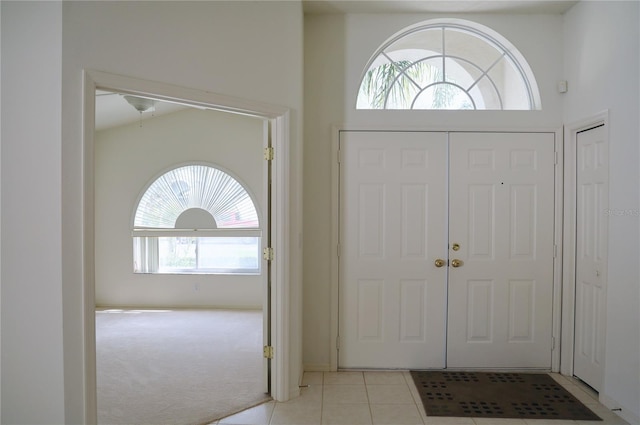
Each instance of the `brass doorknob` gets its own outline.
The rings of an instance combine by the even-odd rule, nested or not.
[[[455,268],[460,267],[463,265],[463,261],[458,259],[455,259],[451,261],[451,266]]]
[[[436,267],[438,267],[439,268],[444,266],[445,264],[446,266],[446,261],[442,259],[436,259],[434,263]]]

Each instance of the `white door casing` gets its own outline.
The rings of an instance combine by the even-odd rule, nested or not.
[[[554,251],[554,196],[555,139],[552,133],[450,133],[450,245],[459,244],[459,251],[450,251],[451,264],[455,258],[462,262],[461,267],[451,267],[449,274],[449,296],[447,366],[454,368],[550,368],[552,355],[553,277]]]
[[[602,389],[605,347],[606,311],[608,219],[608,146],[606,138],[605,125],[576,133],[576,257],[575,272],[576,280],[575,297],[576,307],[575,314],[574,375],[582,380],[598,391]]]
[[[446,267],[435,267],[434,261],[446,255],[446,133],[360,132],[343,132],[340,137],[341,167],[340,305],[339,328],[340,339],[339,364],[340,368],[443,368],[445,359]]]
[[[340,196],[339,339],[338,364],[340,368],[374,367],[381,368],[433,368],[454,367],[500,368],[550,368],[552,341],[554,222],[554,160],[555,142],[553,133],[341,132]],[[400,170],[403,159],[409,158],[415,166],[421,159],[411,151],[426,153],[429,175],[424,170],[408,179]],[[405,268],[413,262],[404,256],[405,241],[418,248],[423,235],[426,252],[414,251],[426,267]],[[454,243],[461,245],[458,251],[449,250],[449,260],[462,259],[462,267],[434,267],[435,258],[447,259],[447,246]],[[430,351],[406,339],[407,323],[413,324],[413,335],[426,335]],[[486,181],[478,180],[478,168],[463,172],[470,164],[480,168],[492,164],[494,171],[483,170]],[[449,277],[449,336],[441,332],[446,327],[447,273]],[[434,310],[423,310],[429,300],[440,299],[441,305]],[[425,207],[426,218],[415,212],[424,199],[429,201]],[[493,257],[481,258],[482,245],[486,253],[489,242]],[[450,216],[446,214],[447,196],[451,196]],[[434,202],[446,207],[433,212]],[[441,357],[445,343],[448,354],[446,360]],[[451,160],[451,173],[446,170],[448,156]],[[445,290],[437,283],[437,278],[444,280]],[[475,232],[468,233],[469,223],[475,226]],[[449,134],[451,155],[447,154]],[[451,240],[445,237],[449,227]],[[465,213],[475,210],[473,217]]]

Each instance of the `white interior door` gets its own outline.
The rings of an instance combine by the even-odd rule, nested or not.
[[[553,133],[451,133],[450,138],[450,255],[447,366],[454,368],[550,368],[552,347],[552,320],[554,237],[554,178],[555,150]],[[459,250],[453,251],[454,244],[459,244]],[[459,260],[458,268],[453,260]]]
[[[263,319],[262,323],[263,327],[262,339],[263,345],[263,364],[262,373],[263,389],[266,394],[272,394],[271,389],[271,363],[273,356],[273,342],[271,336],[272,323],[271,319],[273,311],[272,308],[272,285],[274,281],[274,275],[272,265],[272,256],[263,254],[261,272],[263,280],[263,292],[262,305]],[[273,198],[272,171],[273,160],[269,160],[265,159],[263,163],[263,202],[265,213],[263,229],[261,252],[265,253],[265,248],[273,248],[272,233],[272,220]],[[273,149],[269,135],[270,126],[267,122],[263,122],[263,148],[266,152],[269,148]]]
[[[574,361],[574,375],[599,391],[602,387],[604,361],[607,275],[607,258],[608,220],[606,212],[608,207],[608,148],[604,125],[589,130],[577,133],[576,140],[577,175],[576,206],[576,295]]]
[[[433,261],[446,255],[447,167],[447,133],[407,132],[342,132],[340,138],[341,161],[340,168],[340,255],[339,368],[443,368],[445,363],[446,267],[436,267]]]

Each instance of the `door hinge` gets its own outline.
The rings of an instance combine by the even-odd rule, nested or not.
[[[269,261],[273,261],[274,257],[274,252],[273,248],[269,247],[263,249],[263,259]]]
[[[554,153],[554,163],[556,166],[559,162],[559,153],[560,152],[556,151]]]
[[[268,161],[273,160],[275,156],[274,149],[273,147],[266,147],[264,150],[264,159]]]
[[[337,161],[339,165],[341,162],[341,151],[339,148],[337,151]]]
[[[557,258],[558,252],[558,248],[557,244],[554,245],[553,258]]]
[[[337,350],[340,350],[340,338],[338,335],[336,338],[336,346]]]
[[[556,346],[556,341],[555,337],[552,337],[551,340],[551,347],[552,351],[555,350]]]
[[[272,346],[264,346],[263,349],[263,357],[269,359],[273,359],[274,355],[274,350]]]

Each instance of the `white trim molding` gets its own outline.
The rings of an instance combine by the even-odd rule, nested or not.
[[[619,416],[630,424],[640,424],[640,417],[636,415],[628,409],[619,405],[616,401],[611,398],[606,394],[600,392],[599,396],[599,400],[603,405],[609,409],[614,413]]]

